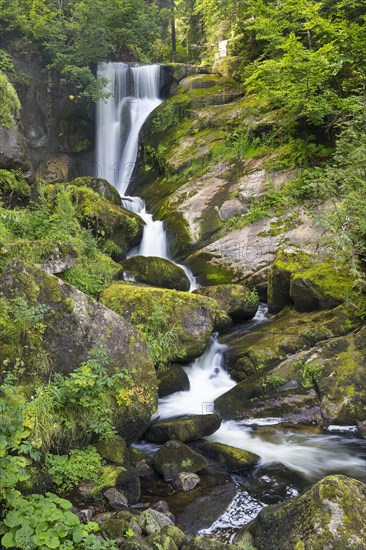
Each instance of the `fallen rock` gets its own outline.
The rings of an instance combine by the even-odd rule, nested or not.
[[[116,278],[123,279],[125,273],[130,277],[132,276],[138,282],[154,286],[182,291],[189,291],[190,287],[190,282],[184,270],[179,266],[167,259],[158,257],[148,256],[150,257],[140,256],[135,256],[121,262],[122,270]]]
[[[192,490],[200,483],[200,479],[198,475],[193,473],[187,472],[180,472],[173,481],[173,487],[179,491],[187,492]]]
[[[253,453],[231,446],[220,443],[212,442],[207,442],[199,443],[198,448],[202,454],[218,463],[225,468],[226,471],[230,472],[236,472],[250,468],[252,468],[258,464],[260,460],[259,456]]]
[[[161,513],[156,510],[150,508],[142,512],[139,516],[137,520],[138,523],[141,527],[144,533],[148,535],[159,533],[162,527],[167,526],[174,526],[173,522],[165,515]]]
[[[253,545],[262,550],[272,550],[277,547],[283,550],[322,550],[327,549],[362,550],[366,548],[366,521],[364,512],[366,504],[366,484],[345,476],[335,475],[323,478],[303,494],[282,504],[269,506],[263,509],[255,519],[239,531],[234,540],[239,543],[249,532],[253,539]]]
[[[184,418],[176,418],[168,420],[158,421],[152,423],[143,437],[148,441],[163,443],[172,440],[177,440],[183,442],[187,442],[211,435],[217,431],[221,424],[221,417],[217,414],[207,414],[205,415],[194,415]]]
[[[181,472],[195,472],[200,470],[206,466],[207,462],[205,458],[191,449],[183,443],[179,441],[169,441],[159,449],[153,456],[152,463],[156,471],[163,476],[165,480],[171,480]]]
[[[259,303],[258,294],[241,285],[225,284],[212,286],[201,287],[193,292],[195,293],[215,299],[226,313],[235,321],[250,319],[254,317],[257,311]]]
[[[124,494],[116,489],[117,488],[109,488],[103,493],[104,495],[111,507],[117,510],[128,506],[128,502]]]
[[[165,397],[179,391],[188,391],[190,388],[190,384],[189,379],[186,373],[180,365],[176,365],[172,364],[167,370],[165,370],[162,374],[158,375],[158,394],[160,398]]]

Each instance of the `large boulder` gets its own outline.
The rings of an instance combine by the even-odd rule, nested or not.
[[[251,291],[243,285],[224,284],[215,286],[201,287],[193,292],[195,293],[215,299],[231,318],[236,321],[254,318],[257,311],[259,303],[258,295],[255,291]]]
[[[84,177],[79,177],[69,182],[69,185],[77,186],[82,187],[89,187],[98,194],[119,207],[121,204],[121,197],[119,193],[115,187],[106,180],[101,178],[94,177],[88,176],[82,176]]]
[[[327,309],[337,307],[350,295],[353,284],[352,277],[347,269],[328,263],[323,263],[312,266],[307,270],[296,274],[291,278],[290,295],[297,311],[304,312],[320,309]]]
[[[100,298],[102,303],[122,316],[129,322],[136,326],[146,334],[152,353],[155,353],[156,362],[165,364],[171,361],[192,359],[201,355],[216,323],[222,312],[217,302],[209,298],[179,291],[139,286],[121,283],[114,283],[103,292]],[[164,346],[159,345],[165,337]]]
[[[207,460],[201,455],[191,449],[183,443],[179,441],[172,440],[164,444],[154,455],[152,461],[155,470],[167,480],[173,480],[180,472],[196,472],[207,466]]]
[[[109,200],[91,187],[84,185],[80,185],[80,179],[78,179],[73,182],[62,184],[51,184],[46,187],[46,192],[50,203],[57,200],[59,193],[66,190],[69,194],[76,211],[76,215],[81,225],[89,229],[100,242],[110,239],[120,248],[120,257],[116,259],[124,258],[129,249],[139,243],[143,231],[144,223],[138,215]],[[83,182],[85,178],[80,178]]]
[[[7,168],[20,170],[29,177],[32,177],[32,170],[28,147],[24,136],[22,132],[21,124],[15,123],[11,128],[7,128],[0,126],[0,168]]]
[[[217,414],[207,414],[205,415],[194,415],[189,417],[157,421],[152,423],[144,436],[146,440],[159,443],[163,443],[173,439],[183,442],[187,442],[211,435],[217,431],[221,424],[221,417]]]
[[[190,384],[189,379],[185,371],[181,366],[177,364],[173,364],[166,370],[158,376],[158,394],[160,398],[165,397],[174,393],[178,391],[188,391],[190,388]]]
[[[130,442],[138,438],[146,429],[156,405],[157,383],[155,371],[143,336],[130,324],[114,312],[71,286],[33,266],[27,266],[16,260],[3,267],[0,282],[0,298],[11,307],[15,300],[21,299],[28,311],[37,311],[38,318],[34,321],[35,326],[27,328],[32,346],[24,345],[22,351],[24,363],[29,367],[24,371],[23,378],[32,384],[37,384],[40,380],[49,381],[49,371],[68,375],[89,358],[92,350],[98,348],[105,349],[109,359],[108,368],[111,374],[124,372],[128,374],[134,387],[139,388],[144,396],[144,400],[132,391],[130,407],[115,405],[115,422],[118,432]],[[18,353],[16,343],[4,340],[1,344],[0,359],[8,359],[10,367],[17,359]],[[32,366],[27,361],[33,357],[32,353],[37,342],[37,359]],[[47,356],[48,365],[47,370],[39,358]],[[43,328],[40,336],[39,332],[39,326]]]
[[[254,546],[263,550],[272,550],[277,547],[283,550],[322,550],[326,549],[353,550],[362,550],[366,548],[366,520],[364,512],[366,504],[366,485],[358,480],[338,475],[325,477],[303,494],[282,504],[265,507],[259,514],[256,519],[244,527],[236,536],[234,542],[244,541],[248,532],[252,536]]]
[[[119,277],[123,279],[124,273],[133,278],[138,282],[150,285],[169,289],[173,289],[187,292],[190,288],[190,282],[184,270],[179,266],[164,258],[154,257],[136,256],[121,262],[122,270]]]
[[[224,467],[227,472],[236,472],[248,469],[257,465],[260,459],[258,455],[235,447],[215,442],[206,441],[199,444],[198,448],[206,457],[210,458]]]

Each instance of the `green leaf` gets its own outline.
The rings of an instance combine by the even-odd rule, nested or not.
[[[47,547],[52,549],[57,548],[60,546],[60,542],[57,536],[51,536],[45,540],[45,544]]]
[[[1,542],[3,547],[6,548],[12,548],[16,546],[15,540],[14,537],[14,533],[11,531],[9,531],[2,537]]]
[[[18,526],[22,524],[22,518],[18,511],[14,510],[10,511],[10,513],[9,511],[4,520],[5,525],[6,525],[11,528]]]

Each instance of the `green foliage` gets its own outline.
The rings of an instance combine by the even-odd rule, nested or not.
[[[179,333],[175,326],[167,327],[167,321],[164,309],[161,305],[157,304],[151,315],[149,325],[137,325],[137,328],[143,332],[147,342],[152,359],[157,370],[161,372],[165,369],[169,358],[172,356],[179,356]]]
[[[90,446],[84,450],[75,449],[70,451],[69,455],[57,455],[47,454],[45,462],[45,469],[52,477],[53,482],[59,490],[63,492],[71,490],[83,481],[96,481],[101,473],[102,459],[94,447]]]
[[[50,449],[67,453],[71,449],[77,447],[86,447],[94,438],[107,438],[112,436],[115,432],[113,423],[114,419],[113,412],[116,406],[116,401],[121,407],[131,405],[130,392],[135,392],[131,376],[123,369],[111,376],[107,370],[108,360],[103,350],[94,350],[89,360],[76,369],[67,377],[56,373],[47,386],[37,388],[34,398],[26,406],[27,424],[30,426],[33,444],[46,452]]]
[[[285,384],[286,380],[284,379],[280,376],[273,374],[265,377],[261,382],[261,389],[266,392],[273,389],[277,388]]]
[[[29,198],[30,193],[30,186],[26,181],[23,175],[20,171],[14,170],[10,170],[0,169],[0,199],[8,199],[11,204],[13,196],[17,199]]]
[[[0,103],[1,107],[0,116],[0,125],[7,128],[11,128],[14,124],[14,120],[15,116],[18,116],[20,108],[20,103],[17,95],[15,90],[13,86],[9,81],[5,74],[0,70]]]
[[[99,549],[103,547],[98,541],[93,532],[99,529],[96,523],[81,524],[77,516],[70,511],[72,503],[49,492],[44,495],[31,495],[25,498],[18,494],[12,501],[12,509],[8,511],[0,525],[1,542],[3,548],[15,548],[27,550],[39,548],[44,549],[60,548],[89,549]]]
[[[324,370],[324,365],[316,363],[310,362],[300,359],[294,362],[293,367],[295,372],[300,376],[303,387],[308,389],[313,388],[318,392],[318,386]]]
[[[0,70],[9,75],[12,75],[14,72],[14,67],[11,56],[6,52],[2,49],[0,49]]]

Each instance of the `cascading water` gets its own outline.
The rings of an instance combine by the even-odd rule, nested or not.
[[[105,78],[108,82],[105,90],[112,94],[105,100],[99,100],[97,108],[97,156],[98,176],[104,178],[115,186],[121,195],[123,206],[137,214],[142,218],[145,224],[141,245],[130,252],[129,257],[137,255],[148,256],[155,256],[169,259],[166,233],[162,221],[154,221],[153,216],[146,211],[145,203],[141,198],[125,196],[134,170],[138,151],[138,137],[143,124],[149,115],[162,101],[159,96],[160,82],[160,65],[131,66],[124,63],[103,62],[98,65],[97,78]],[[189,269],[181,265],[191,282],[191,290],[195,289],[195,280]]]
[[[365,465],[363,447],[355,442],[356,452],[350,451],[350,439],[345,434],[330,435],[326,433],[312,434],[289,429],[285,430],[279,427],[281,419],[251,419],[242,422],[232,421],[222,422],[221,427],[211,436],[205,438],[209,441],[218,442],[252,452],[261,457],[258,475],[272,464],[281,464],[306,480],[315,481],[325,475],[333,473],[343,473],[361,479],[365,479]],[[224,367],[224,358],[227,346],[219,343],[216,336],[213,335],[204,354],[185,369],[190,381],[190,390],[178,392],[159,400],[158,416],[160,420],[193,414],[206,414],[214,411],[214,400],[236,385]],[[237,478],[237,494],[226,512],[208,529],[200,531],[201,536],[214,534],[230,542],[237,529],[254,518],[265,504],[250,494],[247,487],[242,486],[240,478]],[[262,303],[255,318],[248,323],[248,330],[252,330],[257,325],[265,320],[267,309]],[[293,486],[288,486],[287,497],[296,496],[298,490]],[[259,427],[264,425],[264,432]]]

